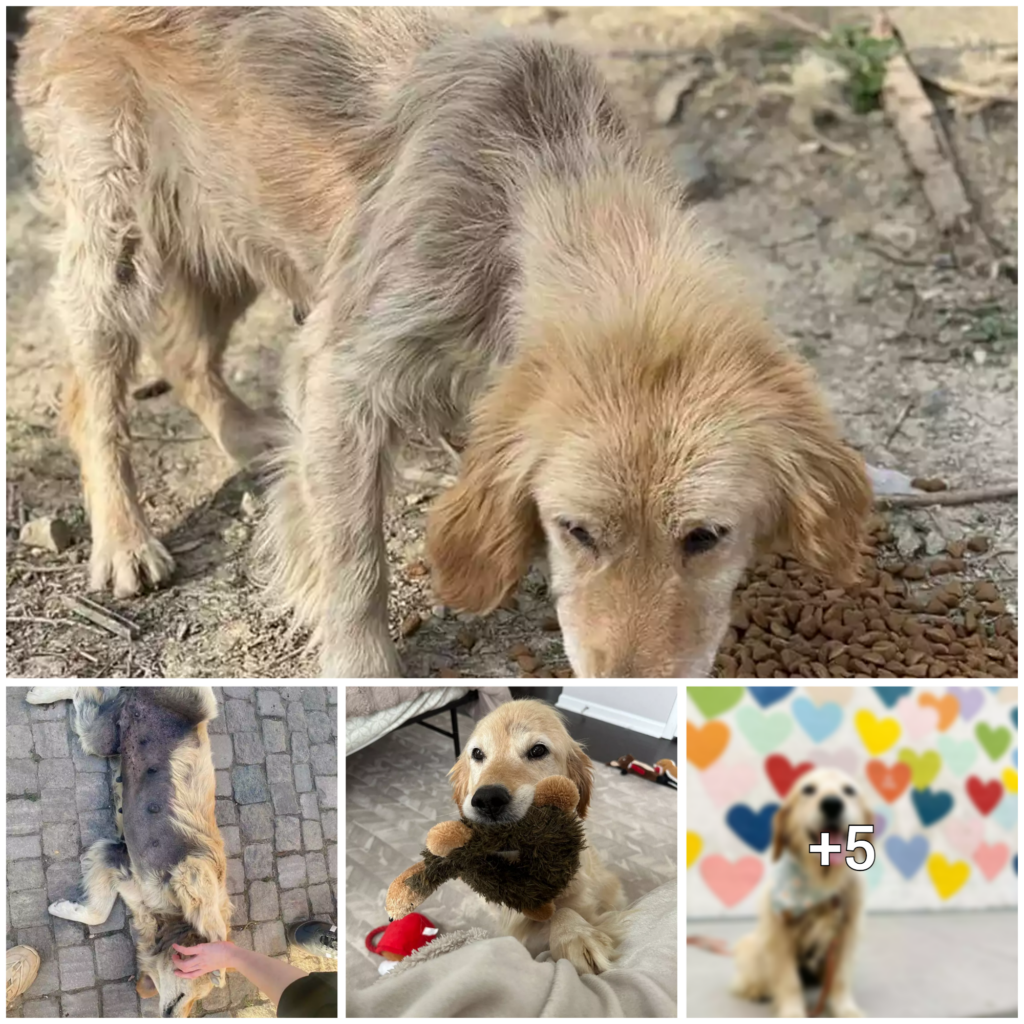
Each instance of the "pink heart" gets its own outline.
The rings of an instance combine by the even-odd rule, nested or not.
[[[700,871],[707,885],[725,906],[732,907],[744,900],[761,880],[764,872],[764,865],[758,857],[750,856],[742,858],[733,864],[720,855],[713,855],[704,859],[701,863]]]
[[[708,794],[718,807],[725,807],[743,799],[756,783],[758,778],[756,768],[746,763],[731,763],[720,760],[704,771],[701,776]]]
[[[974,853],[974,860],[988,880],[992,881],[999,873],[1007,862],[1009,855],[1009,847],[1005,844],[999,843],[992,845],[982,843]]]
[[[819,767],[831,767],[840,769],[853,777],[856,773],[858,759],[856,754],[851,748],[842,748],[831,752],[813,751],[807,758]]]
[[[937,729],[940,715],[937,709],[920,705],[913,696],[905,696],[897,703],[896,710],[902,719],[910,737],[914,739],[921,739]]]
[[[943,830],[947,841],[955,850],[967,857],[971,856],[982,842],[984,831],[984,821],[978,817],[969,819],[951,819],[945,823]]]

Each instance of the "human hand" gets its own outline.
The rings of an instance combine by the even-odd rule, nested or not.
[[[225,970],[230,964],[234,947],[233,943],[226,941],[204,943],[189,947],[176,944],[171,944],[176,952],[172,954],[172,962],[175,968],[175,976],[186,978],[197,978],[205,974],[218,970]]]

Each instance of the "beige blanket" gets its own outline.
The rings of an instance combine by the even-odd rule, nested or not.
[[[436,687],[416,686],[401,687],[397,686],[346,686],[346,717],[363,717],[379,711],[394,707]]]

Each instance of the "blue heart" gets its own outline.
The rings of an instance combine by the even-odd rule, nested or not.
[[[998,686],[993,687],[991,686],[986,688],[990,691],[994,693],[998,693],[1002,687]]]
[[[772,820],[780,805],[773,803],[764,806],[759,812],[755,812],[748,806],[741,804],[734,805],[726,814],[726,823],[738,837],[758,852],[765,852],[771,843],[772,833]]]
[[[1003,797],[992,814],[992,818],[1006,830],[1015,833],[1017,828],[1018,806],[1018,800],[1016,794],[1004,793]]]
[[[759,705],[763,708],[768,707],[777,702],[782,700],[796,688],[794,687],[774,687],[768,686],[754,687],[752,686],[747,689]]]
[[[1016,747],[1012,753],[1012,758],[1015,769],[1018,767],[1018,751]]]
[[[842,712],[841,706],[833,702],[829,702],[819,707],[806,697],[801,697],[793,702],[791,709],[794,717],[803,729],[813,741],[818,742],[823,741],[835,732],[841,724]]]
[[[912,692],[912,687],[873,687],[873,688],[887,708],[893,708],[902,697]]]
[[[912,789],[911,797],[923,826],[927,827],[939,821],[949,813],[953,805],[953,796],[947,792],[934,792],[929,788],[922,790]]]
[[[907,842],[895,834],[886,840],[885,847],[889,857],[895,866],[906,879],[911,879],[922,866],[928,854],[929,846],[927,838],[922,835],[917,835]]]
[[[1018,727],[1018,710],[1016,706],[1011,710],[1011,718],[1015,729],[1019,728]]]

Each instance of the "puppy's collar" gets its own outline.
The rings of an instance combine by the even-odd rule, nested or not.
[[[794,858],[786,850],[774,870],[771,888],[771,908],[776,914],[797,917],[816,907],[838,898],[834,890],[815,885]]]

